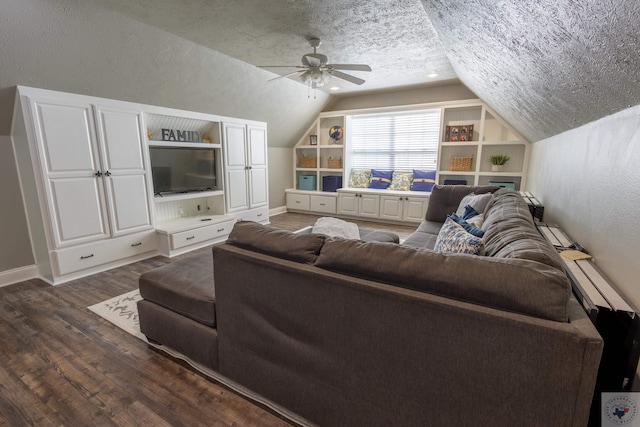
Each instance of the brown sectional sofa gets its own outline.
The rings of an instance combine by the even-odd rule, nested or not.
[[[435,186],[424,223],[402,244],[355,241],[310,234],[295,234],[248,222],[237,223],[226,244],[213,247],[215,293],[216,369],[225,376],[314,423],[326,426],[390,426],[457,425],[586,426],[603,342],[581,307],[571,296],[570,287],[555,251],[538,235],[526,204],[515,191],[485,187]],[[485,255],[441,254],[431,250],[446,214],[455,211],[463,196],[470,192],[496,192],[485,211]]]

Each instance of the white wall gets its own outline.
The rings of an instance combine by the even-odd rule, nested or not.
[[[638,257],[640,250],[640,224],[638,214],[640,210],[640,105],[580,127],[532,144],[527,190],[535,194],[545,205],[544,222],[558,223],[573,240],[578,242],[594,256],[596,263],[636,307],[640,308],[640,264]]]
[[[292,188],[293,164],[293,153],[291,148],[279,148],[271,147],[268,152],[269,166],[269,200],[271,208],[277,208],[284,207],[286,203],[284,189]]]
[[[32,264],[33,259],[23,203],[18,179],[11,138],[6,136],[0,136],[0,201],[0,243],[0,272],[14,269]]]

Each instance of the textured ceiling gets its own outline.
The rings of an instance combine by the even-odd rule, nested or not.
[[[543,139],[640,103],[640,2],[636,0],[529,0],[513,2],[490,0],[421,0],[461,81],[532,142]]]
[[[307,40],[313,36],[323,40],[318,52],[328,55],[331,63],[365,63],[373,67],[373,72],[350,72],[367,80],[361,87],[343,81],[340,93],[396,88],[458,78],[531,142],[546,138],[640,103],[640,5],[638,0],[409,0],[402,1],[382,0],[92,0],[97,4],[254,65],[298,65],[302,55],[312,51]],[[276,74],[261,70],[266,81]],[[433,69],[440,74],[434,79],[427,77]]]
[[[354,63],[371,65],[373,72],[346,72],[367,81],[360,86],[334,78],[332,84],[339,83],[341,93],[417,85],[438,81],[457,79],[419,0],[400,1],[378,0],[184,0],[93,0],[104,7],[125,14],[141,22],[161,28],[169,32],[253,65],[300,65],[302,55],[313,51],[307,40],[311,38],[320,38],[322,43],[317,52],[327,55],[330,63]],[[265,81],[278,76],[273,71],[284,74],[295,70],[289,68],[265,72]],[[434,69],[439,75],[435,78],[427,77]]]

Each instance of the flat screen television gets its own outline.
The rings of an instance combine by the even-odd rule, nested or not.
[[[216,191],[216,166],[215,151],[210,149],[172,147],[150,147],[150,160],[152,171],[154,194],[158,196],[173,194],[204,191]]]

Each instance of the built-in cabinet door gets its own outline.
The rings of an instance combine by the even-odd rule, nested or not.
[[[358,215],[358,204],[359,198],[357,194],[341,193],[338,197],[338,213],[346,215]]]
[[[366,217],[375,218],[379,218],[379,210],[380,196],[376,195],[361,194],[360,197],[359,216]]]
[[[98,139],[101,144],[102,174],[105,184],[107,204],[112,231],[112,235],[116,236],[140,231],[152,228],[150,210],[150,194],[146,168],[146,156],[143,129],[142,112],[137,110],[129,110],[118,107],[95,106],[98,132]]]
[[[267,152],[266,127],[250,126],[247,127],[248,143],[248,163],[249,181],[250,185],[249,192],[250,198],[249,202],[250,208],[254,208],[266,205],[268,200]]]
[[[43,195],[46,199],[47,212],[42,212],[50,220],[51,228],[47,230],[52,245],[56,248],[108,238],[110,233],[101,175],[100,158],[91,105],[80,102],[32,98],[29,100],[34,126],[34,131],[39,153],[40,167],[43,177]]]
[[[249,209],[249,188],[247,178],[248,175],[246,133],[247,125],[234,123],[225,123],[223,127],[224,137],[224,151],[226,183],[225,196],[228,212],[234,212]]]
[[[424,220],[426,211],[428,204],[428,197],[406,197],[404,201],[403,220],[407,221],[416,222],[420,222]]]
[[[400,221],[403,219],[404,197],[398,196],[381,196],[380,201],[380,218],[384,219]]]

